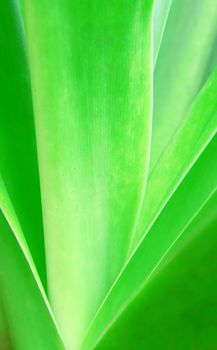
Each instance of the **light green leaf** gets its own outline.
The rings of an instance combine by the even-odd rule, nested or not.
[[[217,188],[217,163],[213,161],[217,151],[217,137],[215,137],[201,156],[169,202],[147,235],[134,254],[124,267],[100,308],[90,328],[82,349],[92,349],[114,323],[123,311],[144,287],[151,276],[167,253],[179,237],[192,221],[213,194]]]
[[[0,292],[8,322],[12,344],[16,350],[62,350],[63,346],[58,333],[57,329],[46,304],[24,255],[18,244],[18,243],[1,211],[0,214]]]
[[[171,6],[173,0],[155,0],[154,8],[153,25],[153,60],[154,66],[155,66],[163,37],[167,21]]]
[[[190,105],[206,80],[210,72],[208,68],[213,54],[213,48],[216,47],[217,27],[217,0],[211,0],[200,1],[194,0],[173,0],[160,48],[154,74],[154,102],[153,125],[153,130],[151,152],[151,171],[173,135],[185,117]],[[217,65],[217,61],[215,57],[215,65]]]
[[[136,231],[131,244],[131,253],[141,240],[142,240],[157,217],[190,169],[217,130],[217,101],[216,97],[217,81],[217,67],[207,81],[196,98],[189,111],[180,129],[178,129],[171,141],[154,168],[150,174],[149,177],[142,210]]]
[[[54,0],[52,4],[37,0],[24,1],[26,30],[27,34],[38,146],[44,220],[49,292],[52,305],[69,349],[76,349],[88,325],[124,262],[132,233],[141,207],[148,169],[151,123],[152,85],[152,0],[132,1],[65,1]]]
[[[216,288],[212,288],[211,273],[216,274],[214,259],[217,240],[213,234],[216,229],[217,197],[217,101],[216,97],[217,85],[217,0],[94,0],[1,0],[0,11],[3,15],[0,33],[0,223],[0,350],[7,338],[6,346],[21,350],[161,349],[176,350],[199,348],[211,349],[216,347],[214,304]],[[172,288],[178,288],[177,297],[171,298]],[[193,293],[188,300],[182,290]],[[208,300],[207,306],[198,307],[197,302],[203,304]],[[207,259],[205,264],[199,264],[199,259]],[[180,340],[180,328],[185,334]]]

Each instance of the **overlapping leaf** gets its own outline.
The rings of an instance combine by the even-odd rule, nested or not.
[[[42,294],[36,283],[35,278],[19,245],[1,211],[0,216],[0,291],[8,323],[13,348],[23,350],[55,350],[60,350],[64,349],[63,345],[54,322],[49,311]]]
[[[1,121],[0,138],[0,206],[2,210],[0,217],[0,294],[13,347],[21,350],[64,349],[120,349],[145,347],[157,349],[161,346],[153,338],[157,333],[162,340],[162,332],[153,333],[151,320],[159,324],[164,309],[163,304],[156,312],[155,301],[162,301],[168,290],[162,289],[162,296],[156,294],[154,283],[162,288],[161,276],[168,272],[167,281],[174,279],[174,285],[180,286],[185,269],[179,269],[179,282],[171,272],[169,261],[188,245],[203,258],[213,253],[212,242],[216,242],[212,235],[213,226],[206,222],[216,211],[217,166],[215,161],[217,152],[217,101],[216,97],[217,81],[217,45],[216,0],[197,1],[193,0],[83,1],[71,0],[21,0],[25,26],[25,34],[18,0],[3,0],[0,9],[5,14],[0,32]],[[212,329],[206,326],[199,343],[195,340],[197,330],[178,343],[179,333],[175,328],[173,342],[163,338],[168,349],[202,346],[208,348],[216,345]],[[171,328],[171,319],[178,318],[185,300],[180,296],[180,304],[173,304],[166,320],[166,331]],[[202,223],[209,239],[206,250],[202,250],[204,239],[198,244],[190,241],[201,229]],[[198,259],[188,255],[187,258],[197,270]],[[146,326],[148,337],[141,337],[141,328]],[[65,345],[61,341],[55,317],[61,329]],[[44,291],[47,282],[51,308]],[[38,157],[42,198],[41,206],[37,153]],[[188,282],[194,292],[192,300],[198,283]],[[147,310],[148,302],[150,307],[148,315],[141,315],[142,310]],[[46,260],[45,264],[43,231],[45,236]],[[212,266],[212,255],[206,266]],[[36,127],[37,150],[34,127],[34,119]],[[132,332],[125,333],[133,323]],[[43,214],[44,231],[42,227],[41,210]],[[146,286],[150,294],[146,301]],[[209,319],[204,308],[204,320]],[[204,301],[199,292],[198,300]],[[46,277],[46,263],[48,271],[48,281]],[[179,318],[177,322],[185,328]],[[153,277],[153,283],[146,285]],[[146,325],[150,315],[150,325]]]
[[[154,74],[154,100],[153,123],[153,129],[151,151],[151,171],[176,130],[185,117],[190,105],[196,96],[212,70],[213,66],[216,66],[217,62],[215,53],[217,33],[217,4],[216,0],[207,0],[203,1],[189,0],[173,0],[165,28],[159,51]],[[168,7],[168,3],[164,0],[161,2],[156,2],[155,14],[159,12],[159,16],[155,15],[154,19],[159,22],[154,22],[154,27],[158,28],[161,18],[164,14],[163,9]],[[159,41],[156,29],[154,29],[155,36],[155,41]]]
[[[0,94],[1,96],[0,105],[0,185],[1,189],[0,194],[1,200],[0,207],[4,206],[4,210],[13,210],[17,217],[34,260],[39,274],[46,289],[46,276],[43,233],[41,211],[41,205],[37,161],[32,103],[24,36],[22,21],[17,0],[2,0],[0,6],[1,16],[0,39]],[[6,197],[10,198],[10,204],[6,205]],[[11,215],[8,211],[6,214],[11,217],[11,221],[14,222]]]
[[[150,277],[166,254],[189,224],[190,224],[197,214],[217,189],[217,163],[213,162],[217,149],[217,138],[216,136],[199,159],[191,171],[185,179],[153,226],[148,234],[121,273],[100,308],[90,328],[82,349],[92,349],[98,342],[117,319],[121,313],[145,286]],[[191,201],[187,200],[190,196]],[[182,211],[182,215],[178,214]]]
[[[217,212],[217,193],[215,193],[186,230],[174,246],[171,251],[162,263],[160,267],[140,294],[126,310],[98,345],[95,349],[119,349],[134,348],[136,338],[136,349],[151,349],[156,350],[160,348],[180,350],[184,349],[191,350],[195,348],[210,349],[215,348],[217,344],[216,331],[216,314],[217,310],[216,297],[217,288],[216,273],[217,269],[216,256],[217,238],[216,234],[217,224],[216,218]]]

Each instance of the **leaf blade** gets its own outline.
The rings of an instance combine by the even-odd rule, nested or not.
[[[53,1],[52,9],[42,1],[25,1],[26,28],[28,40],[38,143],[46,242],[46,252],[48,259],[49,288],[52,304],[65,336],[68,347],[77,347],[82,336],[101,300],[113,281],[126,257],[130,237],[140,209],[147,175],[149,154],[152,93],[151,24],[153,0],[148,0],[135,3],[87,1],[62,2]],[[45,15],[47,20],[41,21]],[[116,243],[112,243],[111,236]]]
[[[93,348],[104,335],[125,309],[143,288],[151,275],[164,256],[177,239],[191,222],[207,201],[213,194],[216,190],[217,166],[213,161],[216,152],[217,142],[217,137],[214,138],[197,162],[169,202],[150,231],[134,254],[127,263],[120,274],[103,303],[94,320],[84,341],[83,349]],[[177,216],[180,208],[186,208],[182,215]],[[191,202],[188,201],[188,195],[195,200]],[[205,178],[200,177],[202,172]]]

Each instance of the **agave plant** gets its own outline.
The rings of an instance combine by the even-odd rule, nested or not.
[[[217,0],[1,0],[0,53],[0,155],[0,349],[31,350],[131,350],[217,349],[217,341],[217,140]]]

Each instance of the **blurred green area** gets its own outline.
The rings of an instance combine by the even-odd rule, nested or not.
[[[0,301],[0,350],[11,350],[13,349],[12,346],[10,339],[9,333],[8,326],[5,313],[2,302],[1,298]]]

